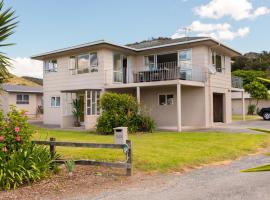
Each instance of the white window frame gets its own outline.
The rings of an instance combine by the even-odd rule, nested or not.
[[[155,69],[156,67],[157,69],[157,54],[148,54],[150,55],[145,55],[144,58],[143,62],[144,60],[143,67],[144,65],[144,70],[150,71],[153,70],[153,69],[151,69],[149,65],[147,67],[146,63],[147,65],[146,61],[146,58],[150,56],[154,56],[154,63],[152,64],[154,64],[153,68]]]
[[[188,48],[190,49],[182,49],[177,51],[178,56],[177,59],[178,65],[181,69],[182,65],[181,67],[181,62],[185,62],[189,64],[189,67],[187,68],[183,68],[186,69],[192,69],[193,57],[193,52],[192,48]],[[180,60],[180,53],[183,52],[188,52],[186,51],[190,51],[190,59]]]
[[[96,116],[100,115],[100,92],[102,91],[96,90],[87,90],[86,93],[86,115],[91,116],[95,115]],[[93,101],[93,96],[95,97],[94,100],[96,101]],[[95,109],[92,108],[95,107]],[[89,102],[91,103],[88,103]],[[93,106],[94,105],[96,106]]]
[[[98,52],[96,51],[91,51],[93,52],[78,54],[79,55],[74,55],[69,57],[69,69],[71,73],[71,75],[82,74],[86,74],[91,72],[97,71],[97,69],[99,66]],[[78,60],[80,56],[85,56],[87,55],[89,56],[88,63],[88,67],[84,69],[88,69],[88,72],[80,73],[78,73]],[[96,54],[97,59],[97,63],[96,65],[92,65],[91,62],[91,56],[94,54]],[[73,59],[74,63],[72,61]],[[92,70],[93,68],[93,71]]]
[[[51,96],[50,101],[50,107],[53,108],[59,108],[61,105],[61,100],[60,96]],[[52,101],[53,97],[55,99],[54,104],[55,105],[52,105]],[[59,99],[59,105],[57,105],[56,101],[57,103],[57,99]]]
[[[28,94],[17,94],[16,97],[16,104],[20,105],[21,104],[29,104],[30,102],[30,95]],[[21,95],[22,96],[22,100],[18,100],[18,96]],[[28,100],[25,99],[25,96],[28,96]]]
[[[211,64],[216,70],[216,72],[221,73],[225,72],[226,68],[225,67],[226,60],[226,56],[223,55],[218,53],[215,51],[211,50]],[[221,56],[221,71],[217,70],[216,62],[216,58],[217,54],[219,56]],[[213,61],[213,55],[214,57],[214,64]]]
[[[126,57],[126,58],[128,57],[120,53],[115,52],[114,54],[113,52],[113,83],[123,83],[124,79],[123,81],[123,58]],[[116,71],[114,67],[114,56],[117,54],[121,55],[120,56],[120,61],[121,69],[120,71]],[[121,78],[121,80],[119,81],[115,81],[115,75],[116,73],[120,73],[119,74]]]
[[[44,71],[45,73],[58,72],[58,63],[57,59],[50,59],[52,60],[48,60],[44,62]],[[52,61],[56,61],[55,63]]]
[[[172,93],[162,93],[158,94],[158,106],[169,106],[174,105],[174,101],[175,95]],[[160,105],[160,96],[165,96],[165,104],[164,105]],[[170,95],[174,96],[173,97],[172,103],[170,104],[168,104],[168,96]]]

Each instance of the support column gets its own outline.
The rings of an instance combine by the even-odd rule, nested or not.
[[[136,95],[138,104],[140,104],[140,98],[141,100],[140,95],[140,87],[136,87]]]
[[[181,117],[181,84],[179,83],[177,83],[177,100],[176,98],[177,102],[177,131],[180,132],[181,132],[182,128]]]
[[[244,91],[241,92],[242,96],[242,120],[245,121],[245,102]]]

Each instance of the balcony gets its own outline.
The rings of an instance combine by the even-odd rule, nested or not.
[[[242,89],[243,87],[243,79],[241,77],[233,76],[231,78],[231,83],[233,88],[237,88]]]
[[[178,80],[176,79],[204,82],[205,80],[205,74],[202,67],[188,66],[180,68],[177,64],[177,62],[166,62],[164,63],[158,63],[156,67],[152,67],[151,70],[149,70],[137,71],[133,73],[133,79],[134,83],[145,82],[161,81],[172,80]]]

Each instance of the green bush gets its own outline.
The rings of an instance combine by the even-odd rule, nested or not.
[[[5,189],[16,188],[20,185],[26,183],[30,183],[34,181],[39,180],[47,176],[53,169],[52,159],[49,150],[45,147],[33,145],[30,140],[33,132],[30,126],[27,121],[27,118],[24,111],[20,111],[16,110],[16,108],[12,106],[5,119],[5,117],[0,109],[0,178],[0,189]]]
[[[256,105],[252,104],[250,105],[248,105],[248,115],[254,115],[256,109]]]
[[[107,93],[102,96],[101,101],[101,107],[103,111],[97,122],[97,132],[104,133],[113,133],[113,128],[117,127],[122,126],[128,127],[129,132],[135,132],[139,131],[150,132],[154,130],[155,124],[153,120],[145,113],[143,114],[142,108],[138,104],[133,96],[127,94]]]

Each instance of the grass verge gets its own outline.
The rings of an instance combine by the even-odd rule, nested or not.
[[[248,129],[252,130],[265,133],[270,133],[270,130],[258,128],[250,128]]]
[[[245,120],[252,120],[261,119],[260,116],[256,115],[246,115],[245,118]],[[237,121],[242,121],[243,119],[242,120],[242,115],[233,115],[232,118],[232,120]]]
[[[205,164],[221,161],[235,159],[243,155],[254,152],[259,148],[264,147],[270,143],[270,136],[266,134],[240,134],[218,133],[198,133],[194,132],[190,133],[159,132],[149,134],[133,134],[128,137],[132,140],[134,149],[134,164],[135,170],[144,171],[156,171],[160,172],[179,171],[187,167],[193,167]],[[71,141],[84,142],[107,143],[113,143],[113,135],[98,135],[94,133],[73,131],[52,130],[36,128],[36,132],[33,139],[39,140],[40,139],[44,140],[50,137],[55,137],[57,141]],[[61,154],[64,158],[75,159],[88,159],[104,161],[117,161],[124,160],[124,156],[121,150],[99,149],[73,148],[61,147],[57,147],[57,152]]]

